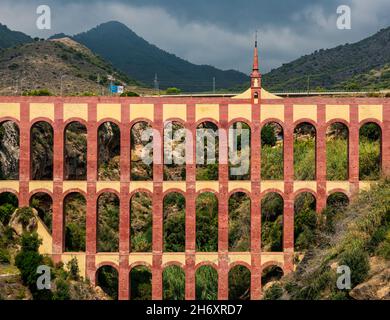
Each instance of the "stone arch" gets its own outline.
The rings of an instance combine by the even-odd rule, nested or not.
[[[200,252],[218,252],[218,198],[214,193],[210,192],[205,192],[198,195],[196,199],[196,250]]]
[[[214,266],[209,264],[204,265],[200,266],[196,269],[195,276],[195,295],[197,300],[218,300],[218,271]]]
[[[67,123],[64,129],[64,180],[86,180],[87,176],[87,128],[85,124],[81,122],[77,121],[72,121]]]
[[[348,166],[349,160],[349,127],[343,122],[337,121],[333,121],[327,126],[326,137],[326,169],[327,181],[333,181],[348,180],[349,174]]]
[[[337,210],[338,209],[345,209],[349,204],[350,200],[348,196],[345,192],[338,190],[334,190],[328,195],[327,200],[327,207],[331,207],[333,210],[333,208]]]
[[[185,252],[185,215],[186,201],[185,197],[182,193],[176,192],[172,192],[165,194],[163,201],[163,236],[164,252]]]
[[[250,180],[251,164],[251,126],[247,122],[239,120],[234,120],[229,127],[228,143],[229,175],[229,180]]]
[[[3,190],[3,188],[0,192],[0,221],[3,225],[7,225],[9,222],[12,215],[19,205],[19,200],[17,194],[11,191]]]
[[[52,197],[49,193],[43,192],[35,192],[30,198],[30,207],[34,208],[37,212],[39,217],[42,221],[51,234],[52,234],[52,229],[53,207],[53,202]]]
[[[2,119],[0,122],[0,180],[19,180],[19,169],[20,147],[20,132],[18,123],[15,121],[6,119]]]
[[[218,125],[213,122],[209,121],[204,121],[196,125],[196,180],[203,181],[217,181],[218,177],[219,151],[219,144]]]
[[[359,180],[377,180],[381,177],[382,163],[382,141],[383,137],[382,128],[380,124],[375,121],[368,120],[361,123],[359,131]]]
[[[76,192],[68,192],[64,197],[63,204],[64,226],[64,244],[65,252],[85,252],[86,246],[86,214],[87,208],[86,197],[82,193]]]
[[[263,180],[283,180],[284,174],[284,131],[283,127],[279,122],[273,121],[268,121],[262,126],[261,133],[261,176]]]
[[[115,264],[107,262],[103,262],[97,267],[95,279],[96,279],[96,285],[100,287],[104,292],[114,300],[118,300],[119,286],[119,268]]]
[[[153,130],[151,125],[149,121],[138,121],[133,123],[130,130],[131,160],[131,181],[149,181],[153,180]],[[145,149],[149,147],[148,158],[143,159],[144,154],[142,150],[147,150]],[[149,133],[150,131],[149,139],[146,139]]]
[[[184,269],[177,265],[169,265],[164,268],[162,276],[163,280],[163,300],[185,300],[185,274]]]
[[[130,291],[130,300],[152,300],[152,278],[151,267],[146,264],[138,264],[131,267],[129,275]]]
[[[54,134],[52,125],[48,122],[44,121],[37,121],[31,126],[30,133],[30,174],[31,180],[53,180],[53,162]]]
[[[249,252],[251,247],[251,200],[250,196],[246,193],[242,192],[236,192],[231,194],[229,198],[228,208],[229,216],[228,222],[229,226],[229,251],[234,252]]]
[[[147,192],[136,192],[131,196],[130,201],[130,242],[131,246],[130,251],[133,252],[151,252],[152,250],[153,215],[152,208],[153,206],[151,193]]]
[[[105,121],[100,123],[97,130],[98,134],[98,179],[104,181],[120,181],[120,146],[121,136],[120,125],[115,122],[110,120],[111,121]]]
[[[120,203],[120,199],[117,194],[109,192],[104,192],[99,195],[97,199],[97,252],[119,252],[119,219]]]
[[[228,280],[229,300],[250,300],[251,292],[251,273],[250,269],[242,264],[237,264],[229,269]]]
[[[294,180],[316,180],[316,141],[317,131],[315,123],[309,120],[300,120],[295,124],[294,133]]]
[[[186,178],[186,138],[187,133],[185,129],[185,124],[181,121],[174,120],[170,120],[165,122],[164,127],[164,169],[164,181],[184,181]]]
[[[283,251],[283,235],[284,213],[284,198],[280,193],[276,192],[269,192],[262,197],[261,202],[261,243],[263,252],[278,252]]]

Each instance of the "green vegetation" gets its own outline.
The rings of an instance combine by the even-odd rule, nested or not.
[[[109,193],[103,193],[98,200],[98,212],[97,235],[97,252],[119,252],[119,198],[115,194]]]
[[[167,88],[165,91],[166,94],[169,95],[177,95],[181,93],[181,90],[175,87],[169,87],[171,88]]]
[[[218,273],[213,267],[209,266],[201,266],[196,272],[196,300],[217,300],[218,296]]]
[[[152,275],[149,269],[145,267],[141,266],[137,266],[131,270],[130,277],[131,291],[131,295],[130,300],[151,300],[152,294],[152,287],[151,283],[152,279]]]
[[[164,219],[163,233],[164,245],[164,252],[185,252],[185,199],[183,195],[178,193],[169,193],[164,199],[163,211]]]
[[[282,128],[278,125],[272,123],[264,126],[261,133],[261,174],[263,180],[283,180],[284,173],[283,158],[283,141],[278,142],[278,132],[283,135]]]
[[[98,286],[100,286],[105,293],[114,300],[118,300],[118,273],[116,269],[110,266],[104,266],[100,268],[99,268],[97,272],[97,282]]]
[[[207,193],[203,193],[198,196],[196,200],[196,250],[202,252],[218,252],[218,201],[216,197],[213,193]]]
[[[262,199],[261,206],[261,211],[262,223],[261,236],[262,250],[266,252],[272,252],[283,251],[283,199],[279,194],[275,193],[269,193]]]
[[[23,96],[52,96],[53,94],[47,89],[40,89],[38,90],[34,90],[23,92]]]
[[[65,252],[84,252],[86,244],[86,200],[81,194],[77,193],[71,193],[64,199],[65,239]]]
[[[152,252],[152,219],[153,215],[152,208],[152,201],[150,196],[144,193],[137,193],[132,197],[130,205],[130,209],[131,217],[130,215],[131,227],[130,233],[131,235],[131,252]]]
[[[229,270],[229,300],[250,300],[250,285],[251,275],[249,270],[245,266],[238,265]]]
[[[185,274],[182,268],[174,265],[165,268],[163,272],[163,300],[185,300]]]
[[[251,215],[251,210],[250,199],[248,195],[241,192],[237,192],[232,195],[229,200],[229,251],[236,252],[246,252],[250,251],[250,237]]]

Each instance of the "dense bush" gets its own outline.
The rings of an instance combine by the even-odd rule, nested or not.
[[[280,284],[275,283],[265,291],[263,298],[265,300],[278,300],[283,294],[283,289]]]

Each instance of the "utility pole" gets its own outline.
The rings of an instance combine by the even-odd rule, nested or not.
[[[217,78],[213,77],[213,94],[215,94],[216,88],[216,79]]]
[[[157,73],[155,74],[154,83],[154,88],[157,94],[159,95],[159,85]]]

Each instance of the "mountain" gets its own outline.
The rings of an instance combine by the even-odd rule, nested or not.
[[[144,40],[126,26],[118,22],[107,22],[96,27],[86,32],[73,36],[74,40],[84,45],[110,62],[117,68],[125,73],[129,76],[138,80],[149,86],[153,86],[153,81],[157,73],[160,84],[160,88],[177,87],[183,91],[193,91],[195,92],[212,90],[213,77],[216,77],[217,88],[230,88],[248,81],[248,76],[240,72],[232,70],[223,71],[208,65],[195,65],[176,56],[160,49]]]
[[[291,62],[271,71],[263,76],[263,84],[268,90],[275,91],[306,90],[308,85],[308,76],[311,89],[317,88],[357,90],[362,89],[390,89],[390,27],[381,30],[374,35],[356,43],[341,45],[331,49],[326,50],[322,49]]]
[[[34,40],[30,37],[21,32],[15,31],[10,30],[7,26],[3,25],[0,22],[0,49],[8,48],[16,45],[31,42]]]
[[[41,40],[1,50],[0,53],[0,68],[2,75],[0,82],[0,95],[12,95],[35,90],[41,90],[46,89],[51,93],[57,95],[61,93],[61,77],[63,86],[63,94],[71,95],[102,94],[102,90],[107,95],[107,88],[110,82],[107,78],[107,75],[112,75],[116,82],[127,84],[127,89],[134,91],[142,90],[136,81],[130,78],[121,72],[115,69],[112,65],[90,51],[89,49],[69,38],[60,38],[62,39],[49,40],[45,41]]]

